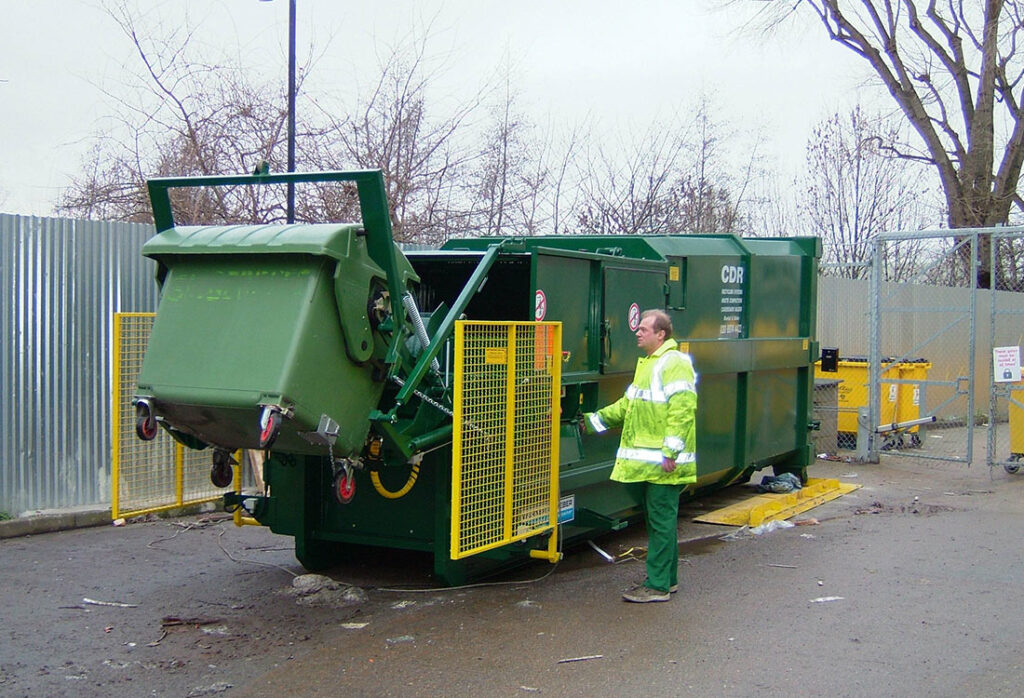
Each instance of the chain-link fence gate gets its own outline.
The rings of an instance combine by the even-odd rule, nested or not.
[[[871,273],[870,351],[866,361],[868,401],[859,414],[857,448],[859,457],[876,461],[881,451],[903,456],[971,463],[982,460],[990,466],[1002,464],[1011,472],[1016,471],[1021,437],[1024,388],[1019,381],[1021,345],[1024,333],[1024,227],[884,234],[876,240]],[[996,375],[996,363],[1002,359],[1010,367],[1009,380],[1004,367]]]
[[[1024,384],[1021,380],[1021,347],[1024,343],[1024,239],[1018,230],[992,233],[990,249],[990,265],[997,290],[990,294],[989,314],[991,318],[990,337],[992,369],[988,374],[990,389],[988,410],[990,427],[988,434],[987,449],[989,466],[1000,465],[1008,472],[1016,474],[1024,463]]]

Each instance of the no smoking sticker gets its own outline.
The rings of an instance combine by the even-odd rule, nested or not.
[[[546,315],[547,305],[546,296],[543,290],[537,289],[535,296],[535,321],[543,321]]]
[[[629,309],[628,316],[628,321],[630,329],[635,332],[639,327],[641,320],[641,316],[639,307],[637,303],[632,303]]]

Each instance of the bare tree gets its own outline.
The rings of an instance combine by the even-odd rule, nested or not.
[[[582,197],[580,187],[571,179],[575,171],[574,167],[575,159],[587,138],[585,124],[576,124],[562,129],[554,128],[550,125],[543,132],[532,126],[525,144],[526,151],[529,155],[519,174],[521,194],[517,203],[517,214],[523,235],[548,234],[562,234],[572,229]]]
[[[1024,117],[1021,100],[1024,59],[1018,50],[1018,38],[1024,24],[1020,0],[858,0],[803,0],[798,7],[806,7],[816,15],[832,39],[861,57],[878,77],[921,141],[916,146],[902,141],[886,145],[902,157],[928,162],[936,171],[945,199],[948,223],[951,228],[992,226],[1007,223],[1012,206],[1024,207],[1018,188],[1024,154]],[[991,272],[986,261],[979,271],[978,286],[991,286]]]
[[[602,145],[587,147],[579,176],[584,197],[577,216],[577,228],[584,233],[673,234],[707,232],[738,232],[745,225],[740,212],[740,203],[751,180],[755,151],[750,150],[749,159],[738,177],[731,174],[733,167],[725,153],[721,135],[725,126],[712,118],[710,102],[705,97],[692,113],[669,123],[654,123],[638,136],[610,140],[619,144],[618,148]]]
[[[1009,291],[1024,292],[1024,240],[1012,237],[998,238],[996,242],[997,248],[994,256],[997,264],[996,277],[1002,280],[1002,288]]]
[[[522,114],[518,106],[519,96],[513,84],[511,68],[506,60],[500,91],[482,135],[480,149],[469,175],[466,197],[468,204],[465,231],[486,235],[518,235],[557,234],[564,231],[565,221],[572,218],[578,189],[568,183],[574,158],[584,138],[582,125],[560,130],[550,123],[544,131]]]
[[[69,215],[139,221],[152,220],[144,181],[155,176],[232,174],[251,171],[265,161],[273,171],[284,171],[286,102],[280,86],[258,82],[239,65],[198,59],[193,48],[194,29],[187,25],[141,29],[130,12],[123,7],[110,10],[141,61],[132,98],[115,97],[119,106],[114,125],[98,136],[81,174],[63,194],[57,210]],[[427,57],[429,34],[415,35],[380,57],[380,70],[368,92],[359,97],[350,113],[322,95],[306,95],[296,133],[298,169],[380,168],[384,171],[396,239],[406,241],[444,239],[449,213],[444,207],[445,195],[462,162],[453,146],[454,136],[478,103],[472,99],[441,118],[431,118],[426,88],[434,76]],[[172,201],[178,222],[268,222],[285,220],[283,186],[172,190]],[[360,214],[354,189],[335,185],[312,185],[297,189],[296,218],[301,221],[357,220]],[[312,63],[312,59],[299,69],[299,92]]]
[[[357,105],[345,119],[331,119],[332,129],[346,162],[364,168],[378,168],[383,171],[396,239],[400,241],[427,242],[445,238],[447,234],[448,201],[453,190],[453,179],[461,175],[468,157],[456,145],[456,135],[479,106],[484,94],[483,89],[467,101],[459,104],[439,116],[431,114],[428,88],[445,66],[432,63],[427,52],[430,34],[414,34],[379,58],[379,77],[367,95],[359,97]]]
[[[521,214],[525,214],[524,205],[530,208],[530,187],[535,192],[546,183],[546,174],[540,157],[530,160],[527,150],[532,128],[518,112],[516,105],[517,95],[512,85],[512,69],[506,56],[502,88],[499,101],[491,108],[489,123],[483,135],[482,147],[470,174],[472,185],[470,194],[475,221],[471,225],[475,232],[485,235],[523,234]],[[527,171],[533,164],[532,181],[527,180]],[[531,210],[531,221],[535,220],[536,210]]]
[[[865,278],[876,238],[883,232],[921,228],[931,222],[927,199],[929,194],[920,167],[895,157],[880,145],[898,139],[893,127],[879,127],[877,119],[869,119],[859,106],[846,115],[835,114],[818,126],[808,144],[801,212],[811,224],[812,232],[823,239],[823,263],[830,266],[834,275],[851,278]],[[913,275],[921,243],[902,242],[886,246],[884,277],[888,280],[907,280]]]
[[[730,144],[735,145],[741,141],[726,123],[715,119],[713,103],[705,94],[698,104],[693,118],[694,140],[689,152],[688,165],[673,190],[674,226],[682,232],[701,233],[742,233],[749,226],[742,212],[751,184],[755,167],[759,157],[756,143],[746,149],[746,157],[739,163],[732,162],[727,150]]]
[[[797,184],[795,179],[780,184],[780,174],[775,171],[762,171],[752,185],[751,195],[747,199],[745,216],[751,235],[762,237],[780,237],[806,235],[810,234],[810,228],[805,220],[798,215],[798,206],[795,194]]]
[[[542,148],[543,162],[549,162],[550,177],[548,181],[549,187],[540,193],[550,213],[551,234],[561,234],[570,230],[570,222],[574,220],[580,193],[579,188],[570,186],[571,166],[587,138],[585,124],[575,124],[559,134],[549,128]]]
[[[676,232],[674,213],[681,197],[674,189],[684,176],[686,157],[688,153],[688,129],[677,122],[667,123],[652,122],[644,131],[628,130],[624,133],[596,142],[592,138],[584,149],[576,174],[583,200],[576,214],[576,229],[586,234],[632,234],[643,233],[662,234]]]
[[[672,185],[679,175],[682,157],[686,144],[678,128],[653,125],[637,139],[625,142],[624,147],[619,149],[603,144],[589,144],[584,154],[584,169],[579,175],[586,202],[578,214],[577,224],[580,232],[591,234],[611,234],[662,233],[669,232],[666,217]]]
[[[527,158],[518,176],[521,187],[521,194],[516,203],[516,211],[521,235],[533,235],[557,232],[553,210],[546,205],[549,193],[553,194],[559,190],[559,184],[553,180],[556,175],[551,162],[553,142],[550,137],[537,138],[533,129],[534,138],[524,144],[526,152],[533,154],[534,158]]]
[[[242,69],[190,59],[193,30],[185,24],[163,34],[140,31],[130,13],[124,7],[111,12],[131,42],[143,68],[130,99],[110,95],[120,106],[111,126],[99,135],[86,160],[84,171],[62,195],[57,208],[64,214],[113,220],[152,221],[145,181],[153,176],[209,175],[250,171],[263,160],[284,169],[276,155],[281,152],[286,121],[285,100],[280,90],[252,81]],[[192,189],[171,191],[177,219],[181,222],[269,221],[284,217],[283,198],[261,188],[239,187],[232,189]]]

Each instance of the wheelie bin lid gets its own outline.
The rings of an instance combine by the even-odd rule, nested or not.
[[[362,228],[360,224],[333,224],[188,226],[176,226],[156,235],[145,243],[142,250],[144,256],[157,259],[167,256],[206,254],[302,254],[328,257],[339,260],[349,257],[355,240],[361,236]]]

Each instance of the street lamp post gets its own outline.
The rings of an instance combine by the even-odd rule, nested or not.
[[[295,107],[296,85],[296,30],[296,0],[289,0],[288,46],[287,133],[287,169],[289,173],[295,171]],[[295,222],[294,182],[287,182],[286,221],[290,224]],[[273,0],[260,0],[266,3]]]
[[[289,45],[288,68],[288,100],[287,169],[289,173],[295,172],[295,113],[296,79],[296,41],[295,37],[296,13],[296,0],[289,0]],[[295,223],[295,191],[293,182],[287,182],[287,224]]]

